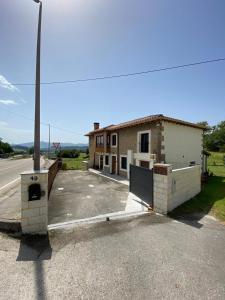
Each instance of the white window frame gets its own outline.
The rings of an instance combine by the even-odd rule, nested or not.
[[[128,167],[127,165],[127,169],[123,169],[122,166],[122,159],[124,156],[127,160],[127,155],[120,155],[120,170],[123,171],[127,172],[128,171]],[[127,163],[128,163],[128,162],[127,161]]]
[[[151,154],[151,130],[147,130],[145,131],[138,131],[137,134],[137,153],[145,155],[143,154]],[[140,152],[140,151],[141,135],[144,134],[148,133],[149,135],[149,147],[148,152]]]
[[[111,141],[110,145],[111,143],[111,148],[117,148],[118,140],[118,134],[116,133],[112,133],[111,136]],[[116,145],[112,145],[112,139],[113,141],[112,137],[115,136],[116,136]]]
[[[110,166],[110,157],[109,153],[105,153],[104,156],[104,168],[105,166],[108,167]],[[108,165],[105,164],[105,157],[108,156]]]

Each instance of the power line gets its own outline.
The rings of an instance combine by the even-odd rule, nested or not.
[[[99,77],[87,78],[73,80],[57,81],[41,82],[41,85],[45,85],[64,84],[73,83],[84,82],[101,80],[112,79],[118,78],[135,76],[158,72],[171,70],[185,68],[200,65],[212,63],[225,61],[225,58],[216,58],[218,59],[209,60],[205,60],[191,63],[173,66],[154,69],[144,71],[129,73],[113,75]],[[11,83],[15,86],[31,86],[35,85],[35,83]]]
[[[34,122],[34,119],[28,117],[16,112],[14,112],[4,108],[0,108],[12,114],[16,115],[20,117],[28,120]],[[69,133],[77,135],[83,136],[83,134],[77,133],[73,131],[59,127],[55,126],[50,124],[51,127],[56,129],[59,130]],[[49,124],[49,123],[39,122],[42,124],[40,125],[47,126],[48,128]]]

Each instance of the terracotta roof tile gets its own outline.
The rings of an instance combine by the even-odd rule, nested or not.
[[[100,128],[94,131],[92,131],[86,134],[86,136],[92,135],[95,133],[99,133],[105,131],[115,131],[124,128],[126,128],[153,122],[158,121],[166,121],[178,124],[192,127],[201,129],[205,129],[204,127],[193,123],[184,121],[177,119],[172,118],[165,116],[162,114],[158,114],[156,115],[152,115],[125,122],[116,125],[112,125],[102,128]]]

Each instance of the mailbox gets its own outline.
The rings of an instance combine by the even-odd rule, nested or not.
[[[41,188],[40,184],[36,183],[35,184],[31,184],[29,187],[29,196],[28,201],[33,201],[42,199],[41,198]]]

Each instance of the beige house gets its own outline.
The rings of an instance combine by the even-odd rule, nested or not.
[[[202,145],[203,127],[192,123],[160,115],[153,115],[118,124],[100,128],[99,123],[94,123],[94,130],[85,135],[89,137],[89,150],[90,156],[89,167],[99,169],[107,172],[129,177],[129,165],[132,164],[147,168],[152,168],[155,163],[165,163],[172,164],[174,170],[196,164],[202,165],[202,153],[203,147]]]

